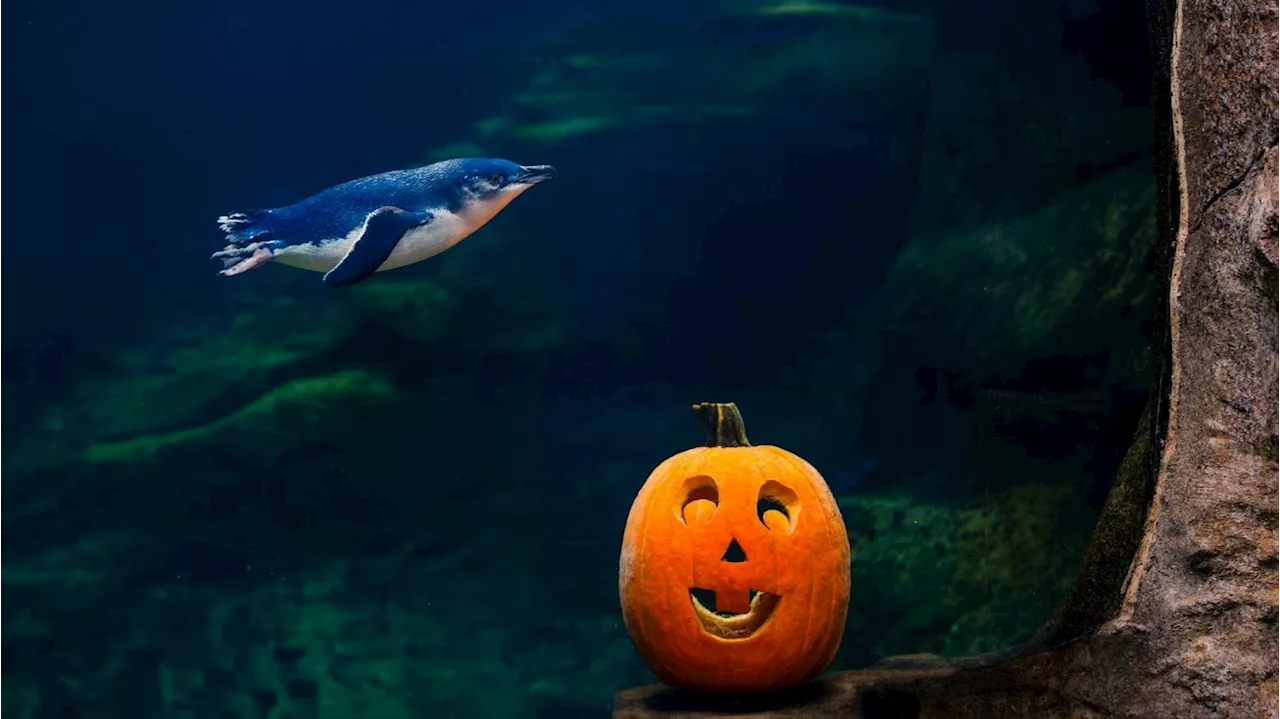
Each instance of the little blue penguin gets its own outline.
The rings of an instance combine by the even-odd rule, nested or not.
[[[333,287],[354,285],[377,272],[416,263],[442,253],[480,228],[527,188],[557,175],[550,165],[523,166],[507,160],[492,158],[464,158],[442,161],[422,167],[383,173],[337,185],[296,203],[280,208],[231,213],[217,219],[230,244],[211,256],[224,262],[223,276],[238,275],[274,260],[292,266],[325,273],[322,281]]]

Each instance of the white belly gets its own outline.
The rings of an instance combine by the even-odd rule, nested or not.
[[[477,226],[452,213],[436,210],[434,219],[424,226],[411,230],[403,236],[388,258],[376,271],[381,271],[398,268],[424,260],[439,254],[453,246],[473,232]],[[316,244],[306,244],[287,247],[277,251],[273,259],[286,265],[319,272],[328,272],[341,261],[364,228],[360,226],[345,237],[333,239]]]

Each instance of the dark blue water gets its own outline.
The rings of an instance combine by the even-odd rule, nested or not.
[[[653,680],[630,645],[617,606],[617,563],[622,527],[635,492],[662,459],[702,441],[690,402],[736,401],[754,441],[794,450],[822,471],[839,499],[853,547],[853,600],[836,670],[903,653],[970,654],[1025,641],[1064,595],[1153,380],[1147,352],[1154,289],[1148,259],[1155,233],[1145,19],[1140,4],[904,1],[883,3],[591,2],[535,3],[158,3],[16,2],[5,9],[6,198],[4,381],[4,710],[18,717],[551,717],[604,715],[616,689]],[[276,265],[225,279],[207,257],[224,245],[214,219],[229,211],[285,205],[355,177],[473,153],[557,166],[559,178],[529,191],[478,232],[441,256],[335,291],[315,273]]]

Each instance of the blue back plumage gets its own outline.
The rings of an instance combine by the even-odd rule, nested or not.
[[[274,209],[234,213],[220,218],[220,225],[232,244],[243,245],[251,242],[275,239],[291,244],[314,242],[343,237],[360,225],[373,210],[388,205],[411,211],[444,209],[450,212],[458,212],[466,198],[467,179],[478,176],[519,171],[520,166],[510,161],[492,158],[464,158],[443,161],[417,168],[392,171],[354,180],[331,187],[294,204]]]

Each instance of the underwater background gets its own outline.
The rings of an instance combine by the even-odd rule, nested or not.
[[[622,529],[634,494],[659,461],[703,441],[691,402],[737,402],[754,443],[779,445],[813,462],[837,495],[853,548],[851,611],[834,670],[865,666],[893,653],[983,653],[1027,640],[1065,594],[1151,387],[1155,220],[1145,8],[1142,2],[711,0],[484,2],[477,3],[13,0],[3,30],[6,195],[3,363],[3,713],[8,717],[345,718],[606,716],[614,690],[655,680],[632,649],[618,611],[617,566]],[[235,278],[217,277],[218,214],[281,205],[358,176],[475,154],[557,166],[560,178],[533,190],[449,253],[337,292],[309,272],[277,266]]]

